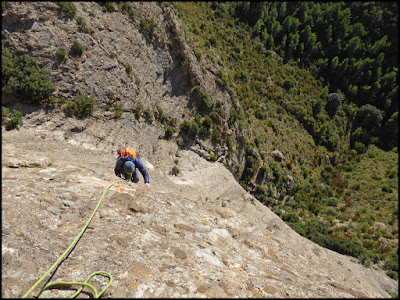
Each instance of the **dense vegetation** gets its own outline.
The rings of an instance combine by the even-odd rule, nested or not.
[[[4,124],[5,125],[7,130],[18,128],[18,127],[23,125],[22,114],[20,111],[13,109],[10,113],[10,111],[7,107],[3,107],[2,105],[2,124]]]
[[[356,104],[360,109],[353,121],[352,136],[352,144],[357,141],[367,145],[372,143],[386,149],[390,149],[398,144],[398,133],[394,130],[397,126],[398,102],[398,84],[397,80],[398,68],[398,2],[343,2],[331,3],[285,2],[258,3],[242,2],[235,7],[235,15],[239,17],[245,22],[251,24],[254,36],[258,36],[266,48],[276,50],[287,61],[291,59],[297,62],[300,66],[312,70],[314,74],[322,77],[331,90],[340,90],[345,94],[347,101]],[[330,108],[328,101],[325,107],[331,118],[335,113],[340,102]]]
[[[300,234],[327,248],[358,258],[365,266],[373,263],[385,269],[391,277],[398,278],[398,106],[397,59],[398,53],[397,4],[393,2],[383,3],[351,2],[345,3],[270,2],[179,2],[172,3],[182,20],[185,37],[180,36],[172,24],[167,27],[171,38],[169,48],[180,60],[182,69],[188,75],[187,85],[190,89],[190,102],[194,109],[192,117],[179,124],[176,119],[170,119],[158,105],[155,112],[138,104],[134,110],[136,118],[143,118],[148,122],[156,121],[164,127],[167,140],[176,136],[180,148],[197,139],[210,139],[216,148],[209,152],[211,161],[221,148],[227,147],[226,164],[243,187],[271,209]],[[53,96],[54,86],[34,58],[24,53],[17,53],[2,44],[2,92],[29,102],[43,104],[46,109],[61,108],[68,116],[89,117],[96,106],[94,97],[79,94],[73,99],[57,98]],[[193,77],[183,50],[183,38],[187,40],[201,68],[211,64],[218,67],[215,77],[217,86],[227,94],[227,102],[215,101]],[[76,17],[76,8],[72,2],[57,2],[61,14],[68,19],[75,19],[83,33],[94,34],[81,17]],[[69,51],[60,47],[54,57],[61,63],[68,59],[79,59],[85,49],[75,40]],[[141,19],[140,30],[151,42],[158,42],[157,25],[154,19]],[[11,129],[22,125],[21,113],[2,108],[2,123]],[[104,2],[103,13],[118,11],[133,18],[136,13],[127,2],[122,3]],[[116,117],[121,117],[123,110],[116,102],[104,109],[114,111]],[[134,76],[136,84],[140,84],[130,65],[121,63],[129,76]],[[278,149],[283,155],[278,159],[273,159],[271,152]],[[171,174],[178,174],[179,170],[176,165]],[[245,164],[234,163],[243,159]]]
[[[245,156],[245,166],[231,164],[227,165],[245,189],[270,208],[299,233],[317,243],[340,253],[356,257],[365,265],[376,264],[387,270],[387,274],[397,279],[398,257],[398,227],[397,87],[397,14],[397,3],[381,3],[376,6],[370,3],[336,3],[278,2],[267,3],[253,2],[224,3],[220,2],[194,3],[175,2],[174,5],[184,23],[185,36],[201,66],[212,62],[220,67],[216,75],[216,82],[221,89],[228,92],[231,100],[229,117],[225,117],[230,130],[236,133],[237,139],[226,133],[228,128],[221,128],[222,106],[207,98],[208,110],[200,109],[194,120],[182,123],[181,132],[191,139],[212,137],[216,145],[228,145],[229,151],[227,158]],[[285,156],[282,160],[269,159],[267,154],[279,149]],[[212,122],[203,129],[203,122],[210,117]],[[213,138],[222,134],[223,139]]]
[[[13,95],[23,99],[25,101],[34,102],[32,103],[38,102],[43,99],[48,98],[55,89],[54,84],[49,79],[45,71],[38,66],[35,58],[27,54],[15,53],[15,51],[7,47],[2,42],[2,91],[10,95]]]

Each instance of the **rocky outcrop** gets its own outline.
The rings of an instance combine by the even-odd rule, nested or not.
[[[219,163],[210,163],[191,151],[178,150],[174,143],[161,140],[153,144],[153,149],[144,147],[151,139],[151,125],[143,125],[142,131],[149,130],[147,137],[134,136],[136,148],[150,175],[151,189],[144,188],[143,179],[137,184],[122,182],[111,187],[89,227],[73,251],[52,276],[51,281],[83,281],[94,271],[105,271],[112,274],[114,281],[103,297],[115,298],[136,297],[313,297],[388,297],[386,290],[396,290],[397,283],[379,271],[366,268],[347,257],[321,247],[297,234],[265,206],[243,190],[224,166]],[[130,130],[114,121],[96,121],[85,131],[69,135],[67,129],[47,130],[46,125],[34,126],[31,118],[26,120],[26,125],[20,131],[2,131],[2,297],[20,297],[34,284],[65,250],[79,232],[92,212],[105,188],[118,177],[112,173],[116,156],[114,146],[120,143],[119,138],[130,136]],[[74,291],[54,289],[43,293],[45,297],[66,297]],[[108,282],[101,275],[90,282],[100,291]],[[170,175],[168,171],[175,165],[174,158],[179,157],[179,176]],[[110,129],[119,131],[119,135],[109,135]],[[38,294],[38,287],[31,296]]]
[[[131,112],[137,104],[153,108],[159,104],[168,116],[180,119],[190,112],[188,101],[190,91],[186,86],[187,76],[173,50],[169,48],[170,37],[167,28],[171,23],[182,33],[182,26],[171,8],[155,2],[130,2],[136,14],[133,19],[118,12],[104,13],[98,2],[74,2],[77,12],[94,31],[93,35],[81,32],[76,21],[62,18],[54,2],[8,2],[2,20],[4,39],[9,45],[33,55],[48,72],[57,87],[56,96],[72,97],[78,93],[94,96],[99,107],[118,102],[125,112],[121,119],[114,119],[101,108],[89,119],[67,118],[57,110],[48,112],[23,105],[24,125],[20,130],[2,131],[2,297],[20,297],[38,280],[75,238],[92,212],[105,188],[117,179],[113,172],[117,148],[132,146],[150,174],[151,188],[146,190],[142,180],[137,184],[123,182],[116,184],[109,190],[91,224],[73,251],[52,276],[51,281],[84,281],[92,272],[101,270],[111,273],[114,278],[113,284],[103,297],[113,298],[134,297],[369,297],[388,297],[386,290],[397,292],[397,283],[378,270],[364,268],[350,258],[323,248],[301,237],[265,206],[243,190],[221,163],[210,163],[200,156],[211,158],[206,143],[193,146],[193,151],[179,150],[175,142],[163,140],[164,131],[156,124],[134,119]],[[216,66],[206,66],[197,61],[183,38],[180,42],[189,62],[189,72],[214,99],[223,99],[224,95],[217,89],[212,75]],[[76,39],[86,48],[81,58],[68,57],[65,63],[56,62],[55,53],[61,46],[68,50]],[[152,42],[140,31],[140,20],[152,18],[157,24],[157,40]],[[45,297],[67,297],[72,291],[55,289],[44,293]],[[91,279],[99,291],[108,281],[101,276]],[[224,160],[226,148],[214,152],[215,159]],[[134,76],[129,76],[125,70],[125,64],[131,64]],[[229,133],[238,137],[244,147],[245,137],[239,133]],[[170,171],[177,164],[180,171],[176,177]],[[294,185],[292,178],[287,177],[287,187]],[[38,287],[31,296],[37,295]]]
[[[28,52],[37,59],[39,64],[48,71],[52,81],[56,83],[57,88],[54,95],[58,97],[64,96],[68,99],[72,98],[79,93],[94,97],[99,108],[103,108],[108,104],[119,103],[126,112],[130,112],[138,103],[155,111],[155,104],[160,105],[170,117],[181,118],[185,103],[184,95],[189,91],[185,90],[184,78],[174,71],[176,62],[174,62],[169,49],[164,45],[168,45],[168,37],[165,32],[165,24],[161,7],[156,3],[131,3],[136,15],[134,21],[126,15],[119,12],[107,13],[102,12],[102,4],[94,2],[80,2],[74,3],[77,9],[76,17],[82,17],[87,26],[95,30],[93,34],[81,32],[78,24],[75,20],[65,19],[55,3],[42,3],[26,2],[19,4],[10,2],[7,9],[3,15],[2,24],[4,29],[6,43],[19,51]],[[155,18],[163,43],[149,44],[145,37],[140,30],[140,20]],[[58,61],[55,54],[61,47],[69,52],[75,39],[84,47],[84,55],[78,59],[69,55],[65,62]],[[27,27],[17,21],[26,19],[32,20],[32,27]],[[126,74],[125,65],[130,65],[132,69],[132,75]],[[173,71],[175,76],[170,76]]]
[[[20,51],[29,53],[36,58],[41,66],[49,71],[50,79],[57,84],[54,96],[72,98],[79,93],[94,97],[99,108],[118,103],[127,112],[131,112],[139,104],[154,111],[156,104],[160,106],[170,118],[182,119],[182,115],[188,113],[187,98],[190,93],[190,87],[186,84],[192,77],[215,101],[219,100],[228,103],[227,96],[217,88],[214,77],[215,67],[198,61],[184,39],[184,33],[180,23],[172,7],[154,2],[129,3],[135,13],[134,19],[119,12],[104,13],[102,4],[94,2],[74,2],[77,10],[76,17],[81,17],[89,28],[93,30],[93,34],[82,32],[76,20],[66,19],[61,13],[57,4],[49,2],[45,3],[24,2],[20,4],[9,2],[2,19],[6,44]],[[75,39],[84,47],[84,54],[79,58],[74,58],[70,54],[64,62],[57,61],[56,52],[62,47],[69,53]],[[140,20],[153,20],[157,24],[155,38],[151,41],[140,29]],[[182,69],[182,61],[176,54],[176,50],[169,46],[173,37],[169,32],[172,25],[179,37],[179,47],[188,66]],[[125,68],[128,64],[132,67],[132,75],[127,74]],[[230,105],[225,108],[229,118]]]
[[[275,151],[271,151],[273,152],[271,153],[273,157],[276,161],[282,161],[284,157],[284,155],[278,150],[273,150]]]

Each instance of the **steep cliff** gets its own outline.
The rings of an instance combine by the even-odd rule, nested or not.
[[[241,188],[227,169],[219,162],[208,162],[193,151],[179,149],[175,141],[163,140],[164,131],[157,123],[134,119],[132,109],[138,104],[148,107],[161,106],[169,117],[180,119],[191,112],[190,90],[186,82],[188,73],[215,99],[223,101],[224,96],[215,86],[213,66],[199,66],[180,34],[181,54],[170,48],[171,36],[167,35],[169,25],[179,32],[179,21],[172,9],[154,2],[132,3],[135,9],[134,17],[115,12],[104,13],[99,3],[76,2],[77,15],[83,17],[95,34],[80,32],[76,22],[60,17],[57,4],[48,2],[10,3],[2,21],[6,42],[20,50],[29,51],[49,73],[57,88],[55,95],[69,97],[78,93],[95,96],[99,108],[118,102],[125,111],[120,119],[113,118],[112,113],[98,109],[90,119],[68,118],[59,110],[47,111],[18,103],[14,105],[24,112],[24,125],[20,130],[2,131],[2,297],[20,297],[37,281],[74,239],[91,214],[105,188],[116,179],[114,169],[117,147],[132,146],[150,174],[151,188],[144,188],[142,177],[138,184],[124,182],[116,184],[109,190],[87,231],[69,256],[53,274],[51,281],[82,281],[94,271],[110,272],[115,280],[103,297],[369,297],[389,297],[388,291],[397,293],[397,283],[378,270],[363,267],[352,259],[321,247],[300,236],[267,208]],[[80,59],[70,58],[63,64],[55,63],[55,54],[60,47],[70,48],[74,40],[79,40],[86,50]],[[157,24],[154,41],[141,31],[140,20],[153,18]],[[45,297],[66,297],[74,292],[63,290],[53,290],[44,292]],[[108,282],[96,276],[92,281],[99,289]],[[181,67],[179,55],[187,57],[190,66]],[[131,65],[137,80],[125,71],[125,64]],[[171,173],[174,165],[180,170],[176,176]]]

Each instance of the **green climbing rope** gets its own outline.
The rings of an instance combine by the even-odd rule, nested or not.
[[[94,293],[94,298],[98,298],[111,286],[113,279],[111,275],[107,272],[99,271],[91,274],[83,283],[77,282],[60,282],[50,283],[43,287],[40,291],[37,297],[39,297],[45,290],[55,286],[64,286],[79,285],[81,286],[76,293],[71,296],[71,298],[75,298],[83,289],[86,286],[92,289]],[[47,275],[50,275],[50,273],[61,261],[69,252],[81,237],[90,223],[96,212],[104,196],[108,190],[111,186],[124,180],[124,179],[117,181],[115,181],[106,188],[103,193],[97,205],[89,219],[86,224],[78,235],[75,239],[71,244],[59,258],[39,280],[26,292],[22,298],[28,297],[33,290],[42,282]],[[108,285],[98,294],[95,288],[91,285],[87,283],[91,278],[96,275],[104,275],[108,276],[109,280]]]

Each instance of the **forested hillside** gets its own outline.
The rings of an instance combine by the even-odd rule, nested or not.
[[[391,276],[397,278],[398,256],[397,251],[398,225],[398,162],[397,155],[398,133],[398,27],[397,3],[319,3],[297,2],[250,2],[230,3],[214,2],[210,3],[174,3],[186,25],[185,34],[199,60],[212,60],[220,65],[216,80],[221,88],[229,92],[233,104],[228,123],[231,130],[242,132],[246,138],[245,145],[226,137],[226,142],[232,153],[245,155],[245,166],[229,165],[241,184],[301,234],[330,249],[359,258],[366,266],[375,263],[386,269]],[[276,161],[266,154],[278,149],[284,153],[283,158]]]
[[[398,144],[397,120],[398,112],[398,6],[397,2],[351,2],[321,3],[299,2],[251,3],[240,3],[235,9],[235,14],[245,22],[252,25],[253,34],[258,37],[267,49],[275,49],[286,61],[294,60],[302,67],[312,70],[315,75],[323,78],[330,91],[343,93],[344,98],[329,98],[323,104],[331,119],[342,102],[356,104],[352,118],[351,143],[359,148],[372,143],[388,150]],[[318,120],[318,113],[314,116],[310,115],[309,123],[311,135],[315,127],[313,117]],[[317,111],[321,104],[315,104]],[[328,143],[332,148],[337,145]]]
[[[140,53],[119,57],[116,49],[109,50],[105,65],[100,66],[106,75],[116,71],[119,91],[128,86],[132,89],[119,99],[109,86],[92,88],[101,100],[90,94],[81,94],[78,89],[89,91],[84,80],[75,80],[74,75],[64,89],[74,95],[68,98],[54,94],[56,87],[77,70],[88,76],[97,58],[96,43],[105,32],[102,24],[98,25],[93,11],[86,13],[86,21],[96,25],[88,25],[71,2],[56,2],[51,9],[57,13],[57,21],[68,25],[71,32],[78,31],[81,43],[77,40],[41,58],[41,63],[50,61],[58,82],[52,82],[33,57],[25,51],[18,51],[10,46],[18,40],[9,33],[2,32],[2,93],[9,98],[19,98],[31,104],[40,105],[47,111],[64,111],[67,117],[90,118],[96,108],[98,117],[118,118],[130,114],[140,121],[157,126],[165,131],[163,138],[175,140],[181,149],[196,149],[209,160],[223,162],[241,185],[300,234],[323,246],[343,254],[353,256],[366,266],[372,265],[386,270],[389,276],[398,279],[398,2],[161,2],[163,12],[173,8],[182,22],[182,29],[170,18],[165,17],[166,29],[158,28],[157,18],[149,18],[137,13],[131,2],[100,2],[102,13],[125,14],[127,21],[137,27],[150,45],[168,51],[176,64],[169,70],[157,71],[157,78],[162,75],[170,77],[163,81],[179,87],[169,95],[175,99],[187,98],[187,103],[168,103],[163,106],[171,109],[169,113],[158,104],[150,103],[151,99],[160,99],[147,85],[152,79],[132,67]],[[23,125],[21,112],[2,106],[2,122],[9,130]],[[52,21],[44,11],[37,19],[36,26]],[[12,29],[15,15],[9,14],[7,23]],[[172,174],[179,174],[179,162],[177,158]],[[173,115],[173,109],[182,112],[182,119]],[[9,3],[2,3],[3,11],[7,10]]]

